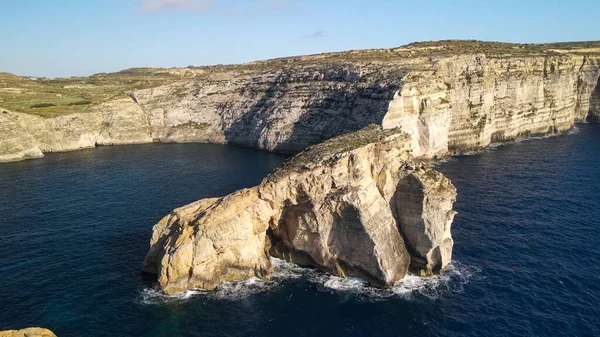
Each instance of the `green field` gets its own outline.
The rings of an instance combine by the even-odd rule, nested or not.
[[[10,110],[50,117],[77,112],[87,112],[97,103],[119,97],[125,97],[130,93],[140,89],[156,87],[185,79],[194,78],[198,79],[216,74],[226,78],[235,74],[272,73],[282,69],[293,72],[297,67],[314,66],[331,66],[361,62],[393,62],[410,58],[470,54],[485,54],[489,57],[505,58],[510,57],[557,56],[567,54],[600,56],[600,41],[539,44],[518,44],[464,40],[446,40],[448,41],[418,42],[396,48],[363,50],[279,58],[236,65],[222,65],[166,69],[158,68],[134,68],[114,73],[101,73],[86,77],[76,77],[51,79],[45,78],[22,77],[7,73],[0,73],[0,107]]]
[[[130,93],[136,90],[154,87],[174,82],[186,77],[186,73],[181,71],[177,72],[160,69],[154,69],[136,68],[108,74],[97,74],[87,77],[55,78],[57,79],[22,77],[7,73],[0,73],[0,107],[10,110],[34,114],[45,117],[49,117],[76,112],[86,112],[96,103],[118,97],[125,97]],[[193,76],[189,71],[187,76]]]

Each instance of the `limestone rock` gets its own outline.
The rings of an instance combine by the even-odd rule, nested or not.
[[[192,288],[213,289],[222,282],[253,277],[266,277],[271,269],[270,261],[266,253],[266,233],[269,218],[273,212],[269,204],[259,198],[257,188],[242,190],[222,198],[205,199],[177,209],[154,226],[151,247],[143,266],[144,272],[159,273],[159,283],[165,293],[176,293]]]
[[[54,333],[49,330],[42,328],[28,328],[20,330],[10,330],[0,331],[0,337],[57,337]]]
[[[501,53],[455,52],[435,53],[433,49],[428,52],[413,55],[414,47],[382,51],[375,50],[288,58],[206,70],[202,75],[167,85],[135,91],[139,104],[125,96],[91,107],[89,112],[46,119],[17,113],[0,114],[0,130],[10,129],[0,140],[0,162],[40,156],[40,152],[66,151],[102,145],[160,142],[197,142],[226,143],[266,150],[294,153],[335,136],[355,131],[374,123],[388,129],[400,127],[412,137],[411,144],[414,154],[431,157],[478,150],[492,143],[507,142],[533,135],[557,134],[570,129],[574,123],[586,120],[594,121],[598,110],[597,85],[600,72],[599,54],[566,51],[559,53],[549,50],[520,53],[510,45]]]
[[[456,189],[442,174],[430,168],[422,168],[410,174],[405,176],[400,182],[396,191],[394,200],[399,220],[400,230],[408,243],[408,249],[412,257],[411,265],[413,269],[421,274],[429,275],[433,273],[437,273],[451,262],[453,242],[450,229],[451,224],[456,213],[452,208],[456,195]]]
[[[439,272],[450,262],[452,243],[449,227],[454,214],[451,208],[455,198],[455,189],[445,177],[422,164],[411,162],[411,139],[399,130],[384,130],[373,126],[313,146],[290,159],[285,165],[266,177],[259,186],[237,192],[223,198],[205,199],[176,210],[154,227],[150,250],[143,267],[145,271],[159,273],[159,287],[168,294],[191,288],[211,289],[224,281],[251,277],[268,277],[270,270],[268,254],[302,265],[315,267],[335,275],[360,277],[379,287],[388,287],[406,275],[412,260],[420,262],[414,267]],[[408,194],[420,190],[421,200],[414,193],[404,199],[405,185],[409,186]],[[422,209],[420,218],[417,209],[418,204]]]
[[[28,133],[23,131],[23,127],[21,125],[22,119],[27,121],[24,123],[30,123],[30,119],[36,119],[35,117],[23,114],[14,115],[10,112],[4,110],[0,115],[0,134],[2,135],[0,138],[0,162],[5,162],[16,161],[26,159],[43,157],[43,154],[35,137]]]
[[[592,92],[590,100],[590,108],[589,113],[587,119],[588,122],[595,123],[600,123],[600,79],[598,79],[598,83],[596,86],[595,90]]]

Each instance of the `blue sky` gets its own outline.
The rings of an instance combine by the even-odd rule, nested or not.
[[[393,0],[277,0],[0,0],[0,39],[1,45],[0,70],[29,76],[62,77],[116,71],[127,68],[147,66],[158,67],[236,63],[283,56],[367,48],[393,47],[416,41],[448,39],[474,39],[511,42],[538,42],[600,40],[600,0],[456,0],[452,1],[414,0],[409,1]]]

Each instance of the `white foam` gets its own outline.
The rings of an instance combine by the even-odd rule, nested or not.
[[[392,297],[399,297],[410,299],[418,294],[435,300],[445,293],[450,292],[460,292],[464,291],[464,286],[470,279],[481,271],[479,268],[468,267],[458,263],[454,263],[441,275],[430,277],[421,277],[411,274],[407,275],[396,283],[391,289],[380,289],[369,286],[365,281],[354,278],[350,278],[346,279],[326,274],[322,274],[309,280],[319,285],[320,290],[343,293],[353,293],[360,299],[369,301],[376,300],[380,300]]]
[[[448,292],[464,292],[464,285],[481,271],[479,268],[466,266],[456,262],[452,263],[446,271],[440,275],[431,277],[421,277],[410,274],[398,282],[390,289],[382,289],[371,287],[362,279],[353,277],[343,278],[327,274],[314,269],[302,268],[294,264],[278,259],[272,258],[274,270],[271,280],[263,280],[256,278],[231,282],[223,283],[213,291],[191,290],[175,295],[167,295],[151,289],[145,289],[141,292],[139,302],[143,304],[158,304],[185,301],[191,298],[201,296],[213,299],[226,300],[240,300],[252,295],[275,290],[284,282],[297,280],[301,278],[305,279],[316,286],[319,291],[344,294],[355,294],[359,300],[380,300],[392,297],[399,297],[410,299],[417,295],[421,295],[431,299],[435,299]]]
[[[578,126],[576,125],[574,125],[572,129],[567,132],[567,135],[572,135],[579,134],[580,132],[580,130]]]
[[[157,291],[151,288],[144,288],[140,293],[139,299],[139,303],[148,305],[170,303],[179,302],[183,302],[193,297],[208,292],[200,290],[188,290],[182,293],[174,295],[167,295],[159,291]]]

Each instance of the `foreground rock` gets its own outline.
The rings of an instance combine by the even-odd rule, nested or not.
[[[268,278],[271,271],[269,254],[301,265],[315,267],[338,276],[358,276],[379,287],[387,287],[404,277],[410,267],[424,274],[439,272],[450,263],[453,242],[450,235],[450,226],[455,212],[451,209],[457,191],[446,177],[423,164],[411,162],[410,137],[398,130],[385,130],[372,126],[360,131],[335,138],[310,148],[290,159],[285,165],[268,176],[259,186],[239,191],[225,197],[205,199],[177,209],[154,226],[151,248],[142,267],[146,272],[158,273],[160,289],[169,294],[193,288],[213,289],[222,282],[253,277]]]
[[[42,328],[28,328],[20,330],[12,330],[0,331],[0,337],[57,337],[54,333],[49,330]]]

